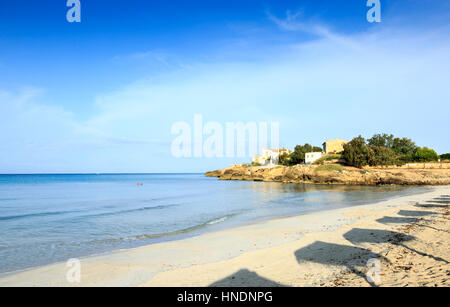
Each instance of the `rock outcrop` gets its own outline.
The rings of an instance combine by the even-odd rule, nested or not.
[[[272,168],[235,166],[206,173],[205,175],[209,177],[216,177],[222,180],[234,180],[257,181],[273,182],[296,183],[335,184],[370,185],[450,185],[450,169],[422,169],[372,168],[361,169],[350,167],[344,167],[340,170],[334,171],[323,171],[316,166],[304,166],[299,165],[291,167],[279,166]]]

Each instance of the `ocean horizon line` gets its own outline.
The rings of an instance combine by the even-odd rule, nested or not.
[[[0,176],[23,176],[34,175],[32,176],[39,175],[191,175],[195,175],[202,174],[205,172],[146,172],[140,173],[126,172],[122,173],[118,172],[110,173],[104,172],[106,173],[95,173],[90,172],[86,173],[0,173]]]

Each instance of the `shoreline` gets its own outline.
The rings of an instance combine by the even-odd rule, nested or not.
[[[350,244],[343,236],[348,229],[361,229],[362,226],[375,225],[392,232],[395,227],[376,222],[376,218],[395,214],[397,209],[410,210],[419,202],[429,201],[434,197],[450,194],[450,186],[439,186],[428,192],[423,192],[407,196],[402,196],[376,203],[323,211],[288,217],[280,217],[257,223],[218,231],[180,240],[163,242],[91,257],[81,258],[81,286],[207,286],[211,285],[240,286],[290,285],[288,286],[320,285],[325,277],[328,282],[330,276],[337,276],[345,273],[346,266],[335,263],[321,263],[298,261],[302,257],[302,251],[319,246],[314,242],[321,242],[321,248],[334,248],[359,251],[366,250],[357,244]],[[65,263],[57,263],[18,272],[5,273],[0,280],[0,286],[77,286],[66,281],[67,268]]]
[[[302,205],[295,209],[291,206],[283,207],[282,203],[277,202],[276,206],[270,204],[273,200],[269,199],[265,201],[269,207],[264,214],[255,214],[256,210],[244,210],[240,212],[225,212],[202,222],[185,228],[179,228],[169,232],[140,235],[111,239],[121,243],[109,248],[93,250],[80,249],[78,252],[66,253],[62,256],[44,261],[44,259],[30,259],[29,263],[21,267],[12,267],[7,271],[1,271],[8,267],[7,263],[0,264],[0,278],[45,266],[63,262],[70,258],[76,258],[80,259],[107,255],[122,251],[166,242],[177,241],[219,231],[263,222],[275,219],[290,217],[357,205],[366,205],[407,195],[423,193],[431,190],[431,187],[378,187],[356,186],[339,187],[322,184],[303,184],[269,183],[259,182],[257,183],[244,183],[244,186],[258,186],[258,189],[275,188],[279,187],[285,192],[291,193],[298,190],[303,191],[294,195],[301,198]],[[367,195],[341,203],[339,198],[332,197],[332,192],[347,193],[351,197],[351,191],[371,192]],[[311,202],[311,192],[323,190],[329,195]],[[214,185],[222,185],[212,178],[204,178]],[[235,183],[228,182],[223,184],[234,186]],[[329,196],[336,202],[328,201]],[[282,202],[287,197],[283,196],[280,200]],[[310,207],[306,203],[311,203]]]

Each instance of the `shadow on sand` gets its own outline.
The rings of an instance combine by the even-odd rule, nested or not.
[[[408,241],[412,240],[414,237],[397,232],[385,230],[373,229],[365,229],[355,228],[344,234],[344,238],[350,242],[354,244],[369,243],[386,243],[388,242],[393,244],[397,244],[401,242]]]
[[[257,274],[246,269],[243,269],[223,279],[213,283],[208,287],[288,287],[286,286],[271,280],[262,277]]]
[[[369,243],[390,243],[395,245],[400,246],[413,252],[419,255],[431,258],[437,261],[440,261],[448,264],[448,261],[442,258],[433,256],[433,255],[421,252],[402,243],[406,241],[411,241],[415,237],[397,232],[384,230],[372,229],[361,229],[355,228],[344,234],[344,236],[346,239],[354,244]]]
[[[365,273],[359,270],[358,267],[365,266],[368,260],[373,258],[382,259],[388,262],[390,261],[383,256],[375,253],[367,249],[359,247],[317,241],[298,250],[294,253],[299,265],[304,261],[336,266],[344,266],[353,273],[363,278],[370,286],[377,286],[369,281]],[[447,260],[419,251],[407,246],[403,242],[411,241],[415,237],[398,232],[376,229],[366,229],[354,228],[343,235],[345,239],[355,245],[366,243],[380,244],[385,243],[390,243],[404,248],[419,255],[429,257],[437,261],[449,263]],[[210,287],[288,287],[279,283],[262,277],[257,274],[246,269],[243,269],[231,275],[210,285]],[[376,221],[386,225],[391,224],[417,224],[422,220],[417,217],[424,217],[436,214],[438,212],[405,210],[401,210],[397,213],[402,217],[392,217],[386,216]],[[447,208],[450,203],[450,195],[444,195],[431,201],[427,201],[428,204],[416,204],[415,206],[421,208]],[[440,231],[444,231],[425,225],[420,225]]]
[[[450,204],[450,199],[446,200],[438,200],[426,201],[427,203],[431,203],[446,204]]]
[[[421,217],[433,215],[437,214],[435,212],[423,211],[405,210],[400,210],[397,214],[402,216],[409,217]]]
[[[437,208],[448,208],[449,206],[450,205],[438,204],[421,204],[419,203],[415,205],[416,207],[423,208],[430,208],[428,209]]]
[[[436,231],[447,232],[448,234],[448,231],[441,229],[436,228],[419,222],[421,222],[421,220],[416,218],[396,217],[388,217],[386,216],[375,221],[386,225],[399,224],[415,224],[421,227],[425,227]]]
[[[382,218],[375,220],[378,222],[386,225],[393,224],[410,224],[417,223],[421,220],[420,219],[409,217],[390,217],[386,216]]]
[[[348,269],[357,275],[365,279],[371,286],[375,286],[374,284],[368,281],[365,273],[361,272],[358,268],[358,266],[365,266],[368,260],[374,258],[381,258],[386,259],[382,256],[374,253],[366,249],[350,246],[317,241],[309,245],[296,251],[295,254],[297,261],[299,264],[305,261],[313,262],[328,265],[343,265]]]

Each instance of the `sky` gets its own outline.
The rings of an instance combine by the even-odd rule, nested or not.
[[[450,0],[381,0],[381,23],[368,23],[366,16],[368,9],[365,0],[211,1],[137,1],[81,0],[81,23],[68,23],[66,0],[4,0],[0,5],[0,173],[111,173],[202,172],[250,161],[251,157],[175,158],[170,149],[175,137],[171,130],[175,122],[193,123],[195,114],[201,114],[204,122],[217,122],[224,126],[229,122],[278,122],[280,126],[280,146],[293,149],[295,145],[307,143],[320,146],[325,140],[337,138],[349,140],[359,135],[369,138],[376,133],[388,133],[413,139],[419,146],[431,147],[441,154],[450,152],[450,119]]]

